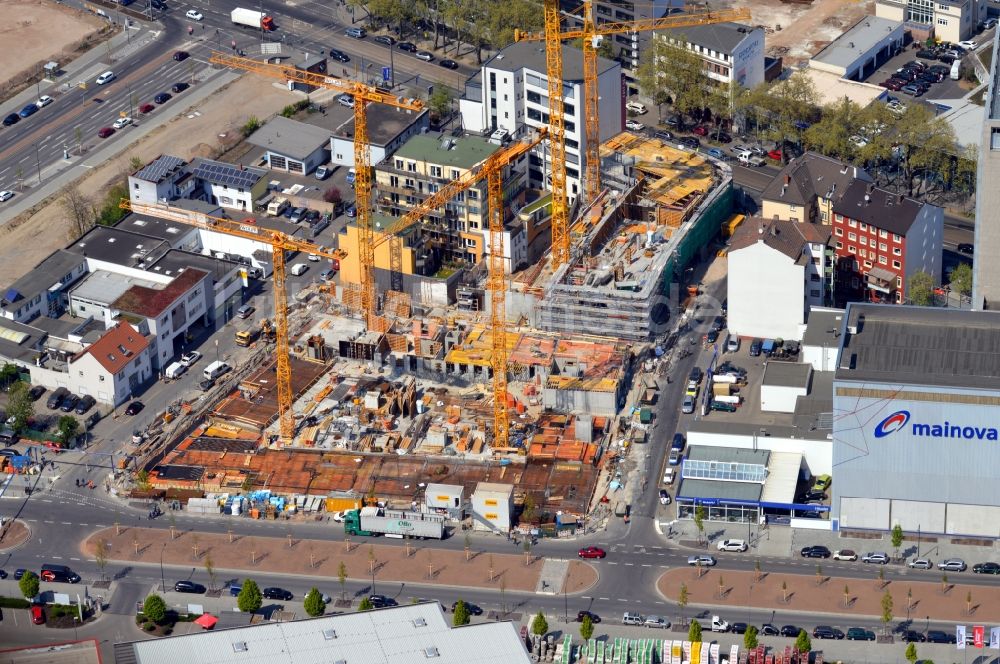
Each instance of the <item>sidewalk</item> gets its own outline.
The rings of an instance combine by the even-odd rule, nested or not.
[[[176,530],[173,540],[169,531],[122,526],[117,536],[114,527],[99,531],[81,544],[81,552],[92,560],[95,556],[96,543],[105,540],[107,561],[159,563],[161,555],[164,564],[203,567],[209,561],[215,570],[252,571],[280,574],[296,574],[337,579],[340,564],[344,565],[347,579],[389,581],[528,592],[540,592],[542,578],[548,579],[545,590],[575,595],[591,587],[598,581],[598,573],[592,565],[574,560],[553,567],[546,564],[546,559],[534,555],[486,553],[470,548],[469,552],[433,548],[426,542],[411,542],[408,547],[373,544],[356,540],[312,540],[292,537],[280,538]],[[331,530],[330,536],[343,537],[341,532]]]
[[[872,570],[872,579],[773,573],[762,570],[760,581],[755,581],[755,572],[702,568],[700,577],[696,568],[678,568],[666,572],[657,580],[657,591],[667,600],[676,605],[682,584],[687,587],[689,605],[703,607],[727,607],[744,610],[748,608],[822,614],[847,618],[879,618],[882,614],[882,601],[887,592],[892,599],[892,614],[894,621],[904,617],[915,619],[928,616],[934,620],[981,624],[1000,621],[1000,595],[994,587],[967,585],[954,582],[956,575],[950,575],[948,585],[926,579],[880,581],[876,578],[877,570]]]

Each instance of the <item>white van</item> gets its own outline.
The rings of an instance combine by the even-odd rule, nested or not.
[[[645,105],[639,102],[635,101],[628,101],[625,106],[626,110],[639,115],[644,114],[647,112]]]
[[[308,269],[308,265],[303,263],[298,263],[293,265],[290,271],[292,275],[296,276],[300,276],[305,273]]]
[[[283,197],[277,197],[268,204],[267,210],[267,214],[271,216],[278,216],[282,214],[289,205],[288,199]]]
[[[762,157],[749,151],[745,151],[739,155],[738,160],[741,165],[752,167],[762,167],[766,162]]]
[[[106,71],[98,76],[95,81],[97,85],[103,85],[108,83],[115,79],[116,77],[113,71]]]
[[[165,377],[169,379],[176,379],[185,373],[188,367],[180,362],[174,362],[167,366],[164,372]]]
[[[227,363],[220,361],[214,361],[205,368],[203,373],[206,380],[213,380],[226,373],[231,369]]]
[[[952,64],[950,72],[950,76],[951,80],[956,80],[956,81],[960,79],[961,63],[961,59],[956,59]]]

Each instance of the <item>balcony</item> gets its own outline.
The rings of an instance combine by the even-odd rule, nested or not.
[[[869,270],[866,276],[866,287],[870,290],[883,295],[891,295],[896,289],[896,284],[897,274],[883,268],[874,267]]]

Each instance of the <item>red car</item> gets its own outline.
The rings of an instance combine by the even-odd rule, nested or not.
[[[139,106],[139,111],[144,114],[152,112],[155,108],[154,104],[147,103]]]
[[[597,559],[602,559],[606,557],[606,551],[598,547],[591,546],[579,549],[578,555],[580,558]]]
[[[772,159],[777,161],[781,161],[782,157],[782,153],[780,149],[775,149],[768,152],[768,157]]]
[[[105,139],[109,137],[115,133],[115,129],[111,127],[104,127],[99,130],[97,134],[99,138]]]
[[[705,127],[700,125],[699,126],[695,126],[692,130],[693,133],[700,136],[707,136],[709,130]]]
[[[45,624],[45,615],[43,607],[38,605],[33,605],[30,610],[32,622],[37,625]]]

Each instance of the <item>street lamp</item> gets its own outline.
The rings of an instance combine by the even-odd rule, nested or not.
[[[163,566],[163,555],[167,544],[168,543],[164,542],[161,547],[160,560],[161,584],[161,592],[165,592],[165,582]]]
[[[219,339],[215,339],[214,342],[216,350],[217,360],[218,363],[219,359]]]
[[[74,615],[73,618],[74,624],[73,622],[74,630],[74,641],[78,641],[78,633],[77,629],[79,620],[78,616]]]
[[[37,142],[34,145],[36,156],[36,167],[39,185],[41,183],[40,164],[39,151],[39,147]]]

